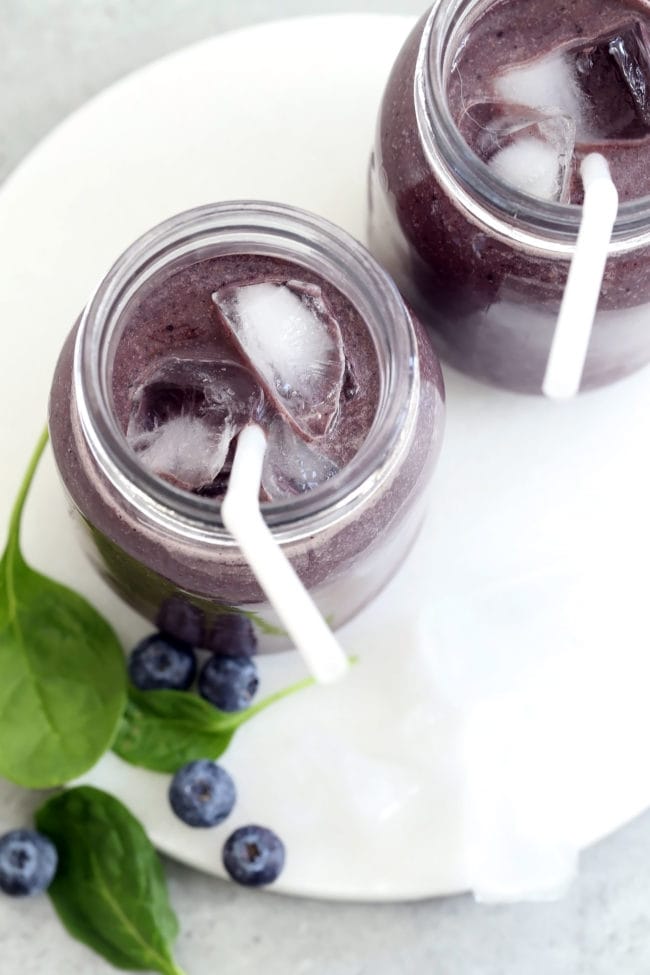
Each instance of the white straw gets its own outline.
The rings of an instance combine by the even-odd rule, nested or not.
[[[350,665],[341,647],[263,519],[259,504],[259,491],[267,437],[258,425],[249,425],[239,435],[227,491],[221,506],[223,523],[239,545],[261,587],[315,679],[322,683],[330,683],[342,677]]]
[[[543,393],[550,398],[563,399],[573,397],[579,389],[597,306],[613,228],[618,208],[618,193],[612,180],[607,160],[599,153],[592,153],[583,160],[581,172],[585,192],[581,223],[552,343],[543,384]]]

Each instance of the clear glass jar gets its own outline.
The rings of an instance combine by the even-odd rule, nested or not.
[[[467,145],[452,117],[447,96],[450,73],[476,19],[494,0],[439,0],[415,27],[395,62],[382,103],[370,173],[369,237],[371,250],[392,275],[422,321],[431,328],[437,351],[456,368],[476,378],[512,390],[539,394],[581,216],[580,207],[532,198],[502,181]],[[581,388],[602,386],[635,371],[650,362],[650,197],[621,203],[612,241]],[[560,18],[574,6],[557,9],[548,3],[548,18]],[[518,11],[524,24],[526,11],[523,1]]]
[[[92,559],[111,586],[139,612],[178,637],[209,648],[215,621],[225,612],[243,612],[257,621],[263,649],[282,649],[287,641],[273,630],[277,623],[237,546],[223,528],[217,501],[185,492],[147,472],[129,448],[112,408],[112,367],[127,304],[161,272],[187,266],[207,257],[237,254],[264,255],[292,261],[332,283],[355,307],[370,333],[377,358],[380,386],[377,410],[369,432],[354,458],[324,485],[295,497],[263,506],[264,517],[326,617],[336,627],[358,612],[392,577],[414,539],[423,516],[428,485],[440,447],[444,418],[444,394],[439,364],[420,325],[413,320],[393,282],[363,247],[332,224],[302,211],[267,203],[239,202],[205,206],[170,219],[139,239],[121,256],[102,281],[67,340],[56,369],[50,399],[50,431],[57,467],[83,528]]]

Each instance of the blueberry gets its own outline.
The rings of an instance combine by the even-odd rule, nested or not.
[[[166,689],[185,690],[191,686],[196,673],[196,659],[192,648],[185,643],[159,633],[155,633],[141,641],[132,651],[129,659],[128,670],[132,683],[140,690]]]
[[[179,596],[170,596],[160,606],[156,620],[156,625],[160,631],[185,642],[194,647],[203,647],[205,640],[205,615],[203,611]]]
[[[255,825],[247,825],[236,830],[225,842],[222,853],[223,866],[234,881],[247,886],[261,886],[273,882],[282,871],[285,859],[285,848],[279,837],[269,829]]]
[[[256,666],[253,660],[247,657],[213,656],[206,663],[200,673],[198,687],[200,695],[222,711],[229,712],[241,711],[249,706],[257,690],[259,683]]]
[[[31,896],[42,892],[48,888],[54,877],[58,860],[57,851],[49,839],[36,831],[24,829],[20,829],[8,833],[0,838],[0,889],[10,896]]]
[[[198,827],[212,827],[223,821],[231,812],[236,800],[236,792],[233,780],[225,770],[210,760],[197,760],[184,765],[174,776],[169,788],[169,800],[173,810],[178,817],[189,826]]]
[[[249,618],[241,614],[223,614],[216,617],[210,629],[205,647],[215,653],[231,656],[253,656],[257,651],[257,639],[254,628]]]

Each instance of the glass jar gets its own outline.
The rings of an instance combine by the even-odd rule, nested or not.
[[[519,392],[540,393],[554,328],[581,219],[581,207],[536,199],[509,186],[468,147],[452,116],[447,98],[450,74],[476,20],[495,0],[439,0],[414,28],[394,65],[382,103],[370,173],[369,237],[371,250],[392,275],[422,321],[431,328],[437,351],[456,368],[480,380]],[[650,196],[620,204],[582,382],[583,390],[604,385],[635,371],[650,362]],[[533,0],[521,0],[517,13],[524,25]],[[558,10],[549,3],[546,15],[556,24],[566,6]],[[537,17],[544,6],[535,0]],[[472,93],[462,92],[470,102]]]
[[[358,312],[369,331],[377,360],[380,390],[374,420],[358,452],[335,476],[310,492],[262,506],[266,521],[327,619],[336,628],[360,610],[391,578],[412,544],[424,513],[428,483],[439,451],[444,421],[444,393],[439,364],[420,325],[411,316],[393,282],[363,247],[336,226],[303,211],[267,203],[239,202],[205,206],[174,217],[140,238],[119,258],[99,286],[65,344],[56,369],[50,399],[50,429],[56,464],[84,533],[92,559],[110,585],[139,612],[175,636],[208,648],[223,613],[241,612],[257,623],[262,649],[282,649],[287,643],[250,569],[222,524],[216,500],[185,492],[148,472],[130,449],[115,416],[112,399],[112,369],[128,303],[161,274],[221,255],[263,255],[291,261],[333,284]]]

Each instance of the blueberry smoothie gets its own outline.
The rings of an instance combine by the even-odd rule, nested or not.
[[[581,0],[557,5],[544,0],[455,0],[438,4],[417,25],[397,59],[384,96],[370,175],[370,247],[392,274],[432,333],[438,351],[459,369],[479,379],[520,392],[540,392],[554,328],[579,225],[583,193],[578,169],[584,156],[596,150],[607,158],[622,201],[612,242],[582,384],[585,390],[620,378],[650,362],[650,5],[644,0]]]
[[[369,333],[354,306],[330,283],[291,262],[261,255],[229,255],[197,262],[151,281],[124,313],[124,330],[115,354],[112,379],[113,400],[117,419],[141,463],[159,476],[188,491],[217,498],[224,494],[238,433],[249,422],[257,422],[266,430],[268,446],[262,481],[262,500],[270,501],[297,495],[331,479],[357,453],[373,422],[379,394],[378,364]]]
[[[357,612],[392,576],[414,540],[425,509],[426,489],[440,448],[445,400],[439,365],[424,331],[412,317],[389,278],[363,248],[337,228],[309,214],[276,205],[239,203],[200,208],[166,222],[135,243],[109,272],[63,348],[50,393],[50,429],[56,461],[94,563],[120,595],[169,634],[203,647],[216,646],[223,614],[244,614],[257,625],[262,649],[282,649],[287,643],[250,569],[219,518],[239,432],[251,421],[264,427],[268,442],[260,493],[265,519],[319,606],[335,627]]]
[[[512,2],[493,3],[471,28],[449,76],[448,99],[450,110],[469,146],[507,182],[541,198],[579,204],[584,199],[578,166],[586,154],[597,150],[606,157],[621,200],[634,200],[650,193],[650,5],[642,0],[607,0],[577,0],[553,6],[555,17],[549,17],[549,4],[539,1],[517,4],[515,17]]]

